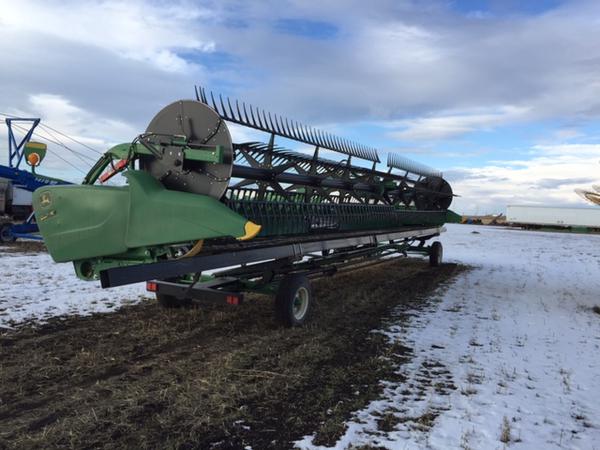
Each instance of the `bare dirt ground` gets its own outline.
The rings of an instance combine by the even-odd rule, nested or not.
[[[423,260],[400,260],[313,282],[317,302],[312,323],[301,329],[282,329],[274,322],[271,298],[251,295],[242,307],[164,310],[154,302],[124,307],[115,313],[53,319],[45,325],[4,332],[0,336],[0,448],[112,448],[119,447],[142,448],[290,448],[291,442],[316,432],[315,444],[333,444],[344,431],[347,418],[382,392],[380,380],[397,378],[398,364],[411,358],[411,349],[397,343],[390,345],[383,335],[370,332],[380,326],[394,307],[405,302],[416,308],[427,305],[429,295],[464,269],[454,263],[431,269]]]
[[[30,240],[28,241],[17,241],[10,243],[2,242],[2,251],[9,253],[31,253],[46,252],[46,247],[44,243],[37,241]]]

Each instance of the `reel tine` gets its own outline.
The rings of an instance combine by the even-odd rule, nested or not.
[[[361,157],[364,159],[368,159],[368,150],[366,146],[362,145],[361,145],[360,149],[361,153]]]
[[[286,118],[286,122],[288,129],[290,132],[290,133],[294,139],[298,139],[296,135],[296,131],[294,127],[293,121],[288,121],[288,118]]]
[[[302,136],[305,141],[309,141],[309,140],[305,132],[305,127],[304,125],[300,123],[299,125]]]
[[[295,137],[296,135],[296,139],[301,140],[302,140],[302,138],[300,134],[298,129],[297,122],[294,122],[292,119],[291,124],[294,134]]]
[[[231,100],[228,96],[225,101],[220,93],[217,101],[212,91],[207,91],[201,86],[195,86],[196,99],[209,106],[208,94],[210,94],[210,102],[213,108],[223,119],[266,132],[279,135],[293,140],[339,152],[340,153],[376,162],[380,162],[376,149],[352,141],[315,128],[310,127],[291,119],[268,112],[250,104],[247,108],[244,101],[240,108],[240,102],[236,99],[234,109]],[[250,114],[247,113],[250,107]]]
[[[210,94],[213,107],[215,110],[216,111],[220,114],[212,91],[210,91]]]
[[[290,126],[288,118],[286,116],[286,127],[288,131],[288,133],[291,137],[295,139],[293,128]]]
[[[291,138],[291,136],[288,128],[286,128],[286,124],[287,118],[284,118],[282,115],[281,117],[280,115],[282,128],[283,130],[286,138]]]
[[[337,148],[339,149],[338,151],[344,152],[343,146],[342,146],[340,138],[336,136],[334,136],[336,143]]]
[[[289,122],[287,117],[285,120],[288,132],[288,134],[296,139],[297,139],[293,132],[293,128],[294,127],[290,128]]]
[[[221,107],[222,109],[222,113],[219,114],[223,115],[226,119],[229,119],[228,115],[223,102],[222,96],[219,93],[219,98]]]
[[[314,135],[313,130],[310,126],[306,126],[306,131],[307,135],[313,143],[315,146],[319,146],[317,140]]]
[[[313,129],[309,126],[307,126],[307,133],[310,138],[313,142],[315,146],[320,146],[313,132]]]
[[[333,141],[332,142],[332,137],[330,133],[326,132],[325,134],[326,142],[327,143],[329,148],[335,150],[335,145]]]
[[[308,125],[307,130],[308,134],[311,139],[315,144],[316,146],[320,146],[317,138],[313,128],[309,126]]]
[[[358,149],[358,155],[360,158],[364,158],[365,154],[364,156],[364,146],[362,145],[360,145]]]
[[[292,126],[294,127],[295,133],[297,136],[299,141],[305,141],[305,140],[302,136],[300,127],[298,122],[296,121],[292,121]]]
[[[296,125],[301,137],[304,141],[309,142],[306,135],[304,131],[304,126],[302,123],[296,122]]]
[[[331,148],[331,146],[329,142],[328,141],[327,132],[323,132],[321,135],[321,137],[323,141],[325,147],[327,148]]]
[[[395,168],[421,176],[426,176],[437,177],[441,178],[443,174],[425,165],[411,160],[407,158],[394,153],[388,153],[388,167]]]
[[[335,151],[335,147],[334,143],[332,139],[332,135],[330,133],[326,133],[327,141],[329,145],[330,149],[334,149]]]
[[[245,123],[248,124],[249,124],[249,120],[245,103],[244,101],[242,104],[243,105],[243,109],[245,118]]]
[[[231,115],[231,116],[235,121],[235,117],[234,112],[231,105],[229,97],[227,97],[227,101]]]
[[[352,146],[352,142],[346,139],[345,138],[344,146],[346,153],[351,154],[353,150]]]
[[[274,119],[274,124],[273,131],[277,134],[282,135],[282,134],[279,128],[278,116],[274,113],[273,115]]]
[[[381,162],[381,160],[379,158],[379,153],[376,148],[372,148],[371,151],[373,154],[373,162]]]
[[[376,150],[374,149],[370,149],[371,159],[372,157],[373,162],[378,162],[379,158]]]
[[[379,156],[377,150],[373,148],[371,150],[372,155],[373,159],[372,157],[373,162],[380,162]]]
[[[284,117],[282,116],[280,116],[280,121],[283,132],[285,137],[287,138],[291,138],[289,131],[289,130],[286,129]]]
[[[236,106],[238,117],[239,118],[238,121],[241,121],[242,119],[242,117],[240,109],[238,100],[236,98]]]
[[[280,135],[285,136],[280,127],[280,118],[275,114],[274,113],[276,128],[277,131]]]
[[[318,134],[320,143],[321,143],[321,147],[328,148],[328,146],[324,138],[324,132],[323,132],[320,130],[316,130]]]
[[[252,125],[255,127],[257,127],[256,120],[254,116],[254,108],[250,103],[249,105],[252,121]]]
[[[262,129],[266,128],[265,127],[262,122],[261,119],[260,109],[258,107],[256,108],[257,112],[257,116],[259,124]]]
[[[347,153],[350,155],[357,152],[358,151],[355,142],[350,142],[350,151]]]
[[[348,143],[347,139],[343,138],[343,147],[345,152],[348,152],[349,150]]]
[[[275,129],[271,115],[270,111],[268,114],[269,118],[269,122],[271,127],[271,132],[274,133],[275,131]]]

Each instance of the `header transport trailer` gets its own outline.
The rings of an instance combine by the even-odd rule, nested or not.
[[[543,206],[515,205],[509,205],[507,208],[507,222],[513,225],[520,226],[531,229],[538,228],[577,229],[600,230],[600,208],[555,207]]]
[[[41,232],[52,257],[57,262],[73,261],[77,276],[85,280],[99,280],[104,288],[144,281],[164,307],[209,302],[240,304],[246,291],[275,293],[276,316],[286,326],[301,325],[310,314],[312,298],[310,279],[412,253],[427,256],[434,267],[442,262],[442,245],[438,242],[428,245],[427,241],[441,233],[449,216],[458,217],[448,210],[453,197],[451,187],[439,172],[391,153],[382,171],[377,150],[332,135],[236,101],[208,95],[202,88],[196,90],[197,99],[174,102],[157,113],[144,132],[130,142],[109,149],[88,173],[82,185],[43,187],[34,192],[33,203]],[[268,133],[269,141],[233,143],[226,123],[233,123]],[[311,152],[291,151],[274,144],[277,136],[312,146]],[[126,185],[110,185],[106,182],[118,175],[124,177]],[[343,159],[327,159],[322,153],[341,154]]]

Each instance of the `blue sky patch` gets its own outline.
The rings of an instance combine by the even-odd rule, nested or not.
[[[323,40],[335,38],[338,34],[338,27],[330,22],[318,21],[303,19],[280,19],[275,22],[275,28],[278,32],[314,39]]]
[[[560,0],[536,0],[532,1],[514,0],[456,0],[451,2],[452,8],[463,13],[488,13],[493,15],[516,14],[514,13],[532,15],[541,14],[560,6],[563,2]]]

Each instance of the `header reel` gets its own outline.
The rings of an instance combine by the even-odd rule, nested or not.
[[[101,270],[115,266],[137,264],[181,257],[181,248],[193,247],[195,254],[202,246],[200,241],[208,239],[208,252],[212,240],[246,240],[254,238],[269,239],[336,232],[340,233],[443,224],[453,196],[451,188],[439,172],[396,155],[388,155],[388,170],[378,170],[379,156],[376,149],[352,142],[238,102],[225,101],[197,88],[198,101],[182,100],[166,106],[152,119],[146,130],[131,143],[120,144],[107,151],[88,173],[82,185],[44,188],[35,192],[34,205],[39,226],[51,254],[56,261],[74,261],[78,275],[85,279],[96,279]],[[268,142],[233,143],[226,121],[270,133]],[[315,146],[312,154],[288,150],[274,145],[276,136]],[[119,172],[127,179],[127,186],[103,185]],[[324,149],[345,155],[341,162],[320,157]]]

